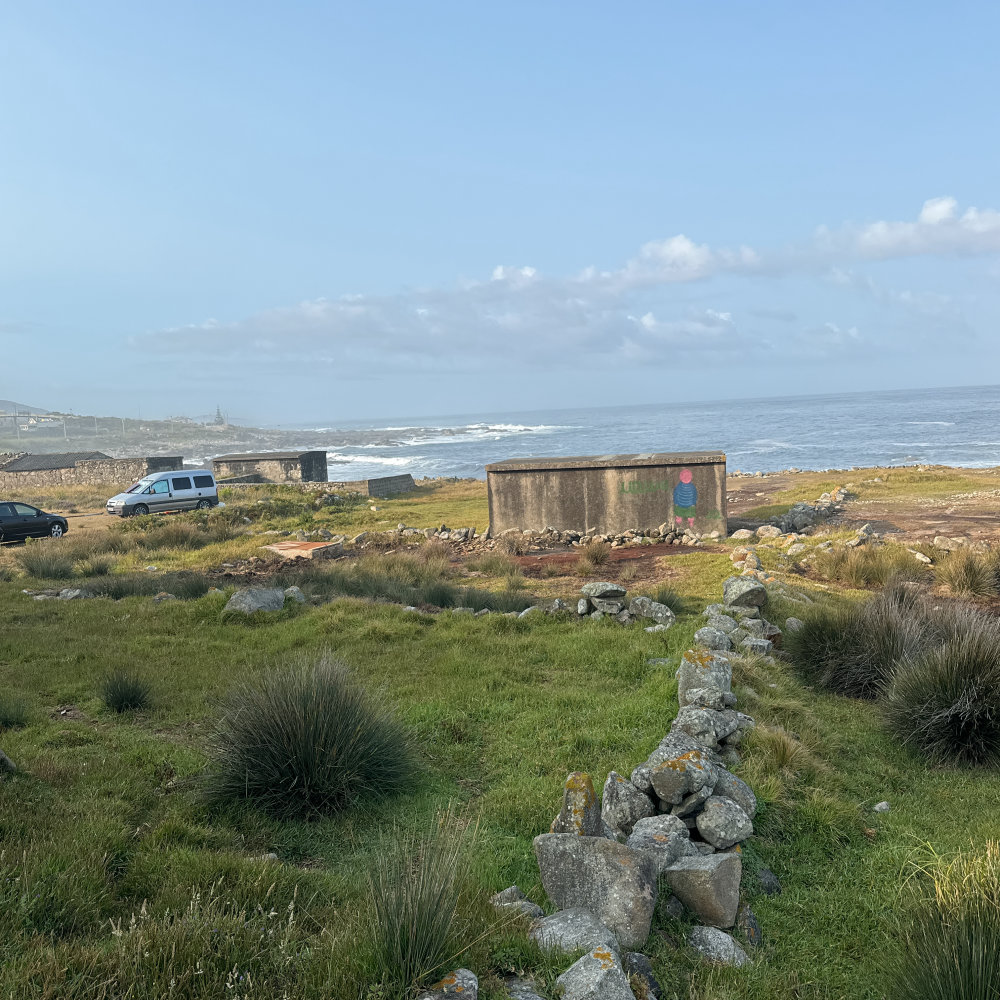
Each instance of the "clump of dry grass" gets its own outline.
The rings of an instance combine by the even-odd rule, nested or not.
[[[517,556],[523,556],[528,550],[529,545],[527,538],[521,533],[514,531],[515,532],[505,533],[496,539],[494,545],[494,550],[502,554]]]

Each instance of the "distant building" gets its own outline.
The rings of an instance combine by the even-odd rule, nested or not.
[[[235,454],[216,457],[213,461],[213,470],[217,480],[237,480],[245,482],[273,483],[328,482],[327,455],[326,451],[305,451],[301,452],[281,452],[254,454]]]

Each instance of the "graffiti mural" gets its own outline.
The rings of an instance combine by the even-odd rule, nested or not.
[[[693,481],[693,475],[690,469],[684,468],[679,472],[679,481],[673,491],[673,507],[675,523],[680,526],[686,518],[688,526],[693,526],[695,521],[698,491]]]

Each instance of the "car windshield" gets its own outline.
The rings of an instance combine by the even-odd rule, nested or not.
[[[140,492],[148,486],[152,480],[151,477],[147,477],[132,485],[129,489],[124,492],[129,493],[133,493]]]

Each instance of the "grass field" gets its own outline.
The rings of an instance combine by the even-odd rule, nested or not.
[[[673,666],[649,666],[649,658],[678,658],[701,623],[700,608],[718,596],[730,562],[722,549],[656,560],[659,576],[680,592],[688,609],[669,632],[655,635],[605,622],[413,614],[395,605],[346,598],[300,607],[259,628],[221,622],[226,592],[156,605],[144,596],[71,602],[32,601],[21,588],[66,585],[24,576],[16,550],[2,552],[0,586],[0,693],[26,710],[26,726],[0,722],[0,746],[21,770],[0,784],[0,997],[99,998],[206,997],[381,998],[368,923],[368,880],[391,841],[423,829],[451,802],[469,832],[470,870],[463,905],[471,950],[452,961],[476,969],[486,1000],[504,997],[499,978],[507,971],[533,971],[548,991],[567,960],[552,961],[526,945],[523,925],[498,924],[483,899],[514,882],[545,906],[530,840],[549,828],[567,772],[586,769],[599,785],[611,768],[626,774],[660,741],[677,709]],[[886,732],[878,705],[814,691],[786,663],[746,662],[733,685],[742,707],[759,721],[741,771],[762,800],[755,835],[745,847],[745,892],[763,928],[764,946],[747,969],[704,967],[683,945],[685,923],[659,918],[646,948],[668,997],[714,1000],[873,998],[885,996],[885,958],[898,948],[907,866],[928,844],[944,856],[996,837],[1000,776],[993,770],[931,767]],[[338,658],[411,732],[418,768],[401,796],[365,801],[336,817],[302,820],[209,803],[202,780],[221,700],[241,679],[324,654]],[[336,524],[336,529],[485,525],[481,484],[455,483],[421,494],[346,510],[292,510],[253,525]],[[168,547],[112,552],[111,576],[143,572],[141,564],[198,572],[253,551],[254,539],[239,535],[193,548]],[[101,701],[102,682],[116,669],[140,674],[153,689],[150,709],[119,715]],[[525,582],[525,591],[572,597],[582,580],[567,576]],[[785,887],[780,896],[763,896],[753,873],[771,867]],[[488,589],[506,586],[503,566],[486,567],[475,584]],[[102,544],[104,523],[73,554],[79,559]],[[461,580],[466,569],[442,559],[434,572]],[[778,606],[767,617],[780,623],[799,606]],[[886,798],[891,812],[875,816],[870,807]]]

